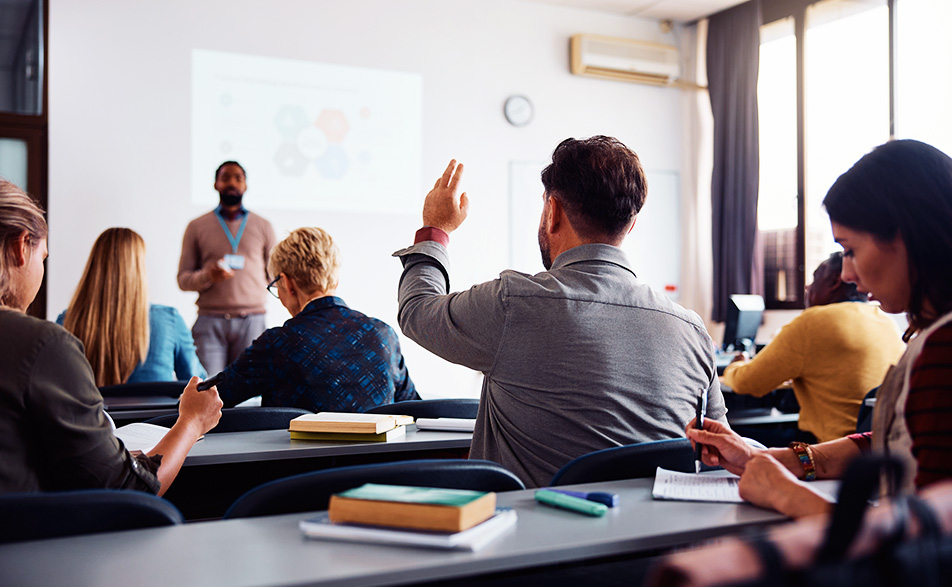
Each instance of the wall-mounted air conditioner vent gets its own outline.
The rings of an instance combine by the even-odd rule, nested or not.
[[[609,79],[663,85],[673,84],[680,76],[680,60],[676,47],[662,44],[618,38],[584,34],[572,35],[570,42],[571,58],[571,72],[574,74]]]

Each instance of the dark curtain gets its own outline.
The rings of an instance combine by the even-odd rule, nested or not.
[[[760,0],[755,0],[709,17],[707,45],[707,65],[708,85],[714,121],[714,135],[712,189],[713,238],[713,301],[712,320],[724,321],[729,295],[739,293],[750,293],[757,224],[757,206],[759,171],[758,106],[757,99],[761,14]]]

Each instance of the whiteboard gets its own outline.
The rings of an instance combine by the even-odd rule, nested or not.
[[[648,186],[648,196],[634,227],[622,246],[639,278],[677,302],[680,292],[681,239],[680,234],[679,173],[671,171],[646,171]],[[515,161],[509,164],[509,188],[510,210],[509,218],[510,268],[533,275],[544,270],[538,244],[538,228],[543,205],[543,188],[540,175],[547,162]]]

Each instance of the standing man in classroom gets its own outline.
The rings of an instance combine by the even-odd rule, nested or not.
[[[266,288],[268,284],[267,264],[271,249],[276,245],[276,239],[271,224],[265,219],[247,210],[241,203],[246,189],[245,169],[236,161],[225,161],[216,170],[214,189],[219,193],[220,203],[216,209],[191,221],[186,228],[178,272],[178,286],[185,291],[198,291],[198,317],[192,330],[199,358],[210,375],[221,371],[238,357],[266,328],[265,316]]]
[[[449,236],[467,217],[469,200],[459,187],[463,168],[453,160],[424,200],[422,224],[411,247],[394,253],[405,265],[399,286],[399,325],[408,337],[444,359],[483,372],[484,378],[470,457],[500,462],[531,487],[547,485],[557,470],[576,457],[596,450],[640,442],[683,437],[684,426],[693,418],[700,398],[706,396],[707,416],[721,421],[727,415],[714,364],[713,343],[700,318],[640,281],[620,245],[633,226],[646,197],[647,184],[638,156],[615,138],[598,136],[583,140],[567,139],[554,150],[552,162],[542,173],[544,207],[537,233],[545,271],[534,276],[505,270],[498,279],[449,294]]]

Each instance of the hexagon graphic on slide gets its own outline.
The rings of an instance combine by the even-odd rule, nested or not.
[[[346,154],[340,146],[336,145],[329,145],[327,150],[323,157],[316,161],[317,168],[323,176],[329,179],[339,179],[345,175],[349,166],[349,161]]]
[[[316,159],[324,155],[328,148],[329,143],[325,134],[316,128],[312,127],[307,127],[300,132],[297,136],[295,142],[302,155],[311,160]]]
[[[294,141],[299,133],[305,128],[309,126],[309,120],[302,106],[288,104],[281,107],[275,117],[274,122],[275,126],[281,137],[288,141]]]
[[[291,143],[283,143],[277,150],[274,156],[274,163],[282,174],[286,176],[298,177],[304,174],[309,162],[307,158],[303,155],[295,144]]]
[[[343,112],[338,109],[325,109],[319,115],[314,125],[323,131],[330,143],[339,143],[343,142],[349,130],[349,124]]]

